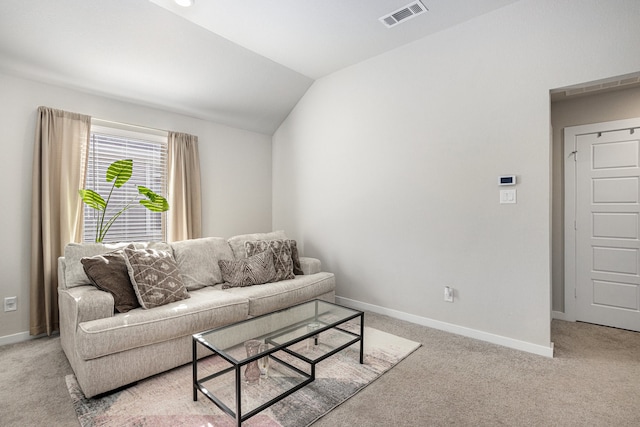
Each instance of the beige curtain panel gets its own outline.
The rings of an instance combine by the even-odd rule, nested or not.
[[[57,287],[57,258],[63,254],[65,246],[71,242],[80,242],[82,229],[82,203],[78,193],[84,182],[84,164],[89,138],[91,117],[44,107],[38,107],[33,161],[32,194],[32,229],[30,303],[30,335],[37,335],[44,333],[50,334],[59,329]]]
[[[201,186],[200,167],[197,136],[169,131],[168,140],[168,150],[167,165],[168,173],[167,198],[170,208],[167,212],[167,241],[177,241],[202,237],[201,220]]]

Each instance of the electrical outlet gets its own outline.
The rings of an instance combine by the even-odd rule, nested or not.
[[[444,301],[449,302],[453,302],[454,298],[454,292],[453,288],[449,287],[450,286],[445,286],[444,291]]]
[[[16,311],[17,309],[17,297],[13,296],[15,297],[8,297],[4,298],[4,310],[5,312],[12,311]]]

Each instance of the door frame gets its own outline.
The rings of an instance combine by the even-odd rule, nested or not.
[[[563,130],[564,160],[564,254],[565,261],[564,296],[564,320],[576,322],[576,270],[577,266],[576,257],[576,177],[577,169],[574,155],[576,136],[597,133],[633,129],[638,127],[639,118],[635,118],[568,127]]]

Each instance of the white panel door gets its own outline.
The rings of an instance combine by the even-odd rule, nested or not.
[[[640,130],[623,129],[575,136],[576,185],[575,194],[575,251],[576,272],[575,297],[576,320],[640,331],[640,242],[639,227],[640,205]]]

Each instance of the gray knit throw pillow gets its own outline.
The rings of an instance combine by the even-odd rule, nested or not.
[[[276,271],[276,277],[273,281],[278,281],[295,278],[293,268],[292,253],[290,243],[286,240],[275,240],[245,241],[245,249],[248,257],[258,254],[258,253],[269,252],[273,254],[273,258]]]
[[[276,269],[274,265],[273,257],[272,253],[267,251],[250,257],[233,261],[227,260],[219,260],[218,264],[222,273],[222,277],[225,283],[222,285],[222,289],[227,289],[233,287],[242,287],[267,283],[275,281],[276,275]]]

